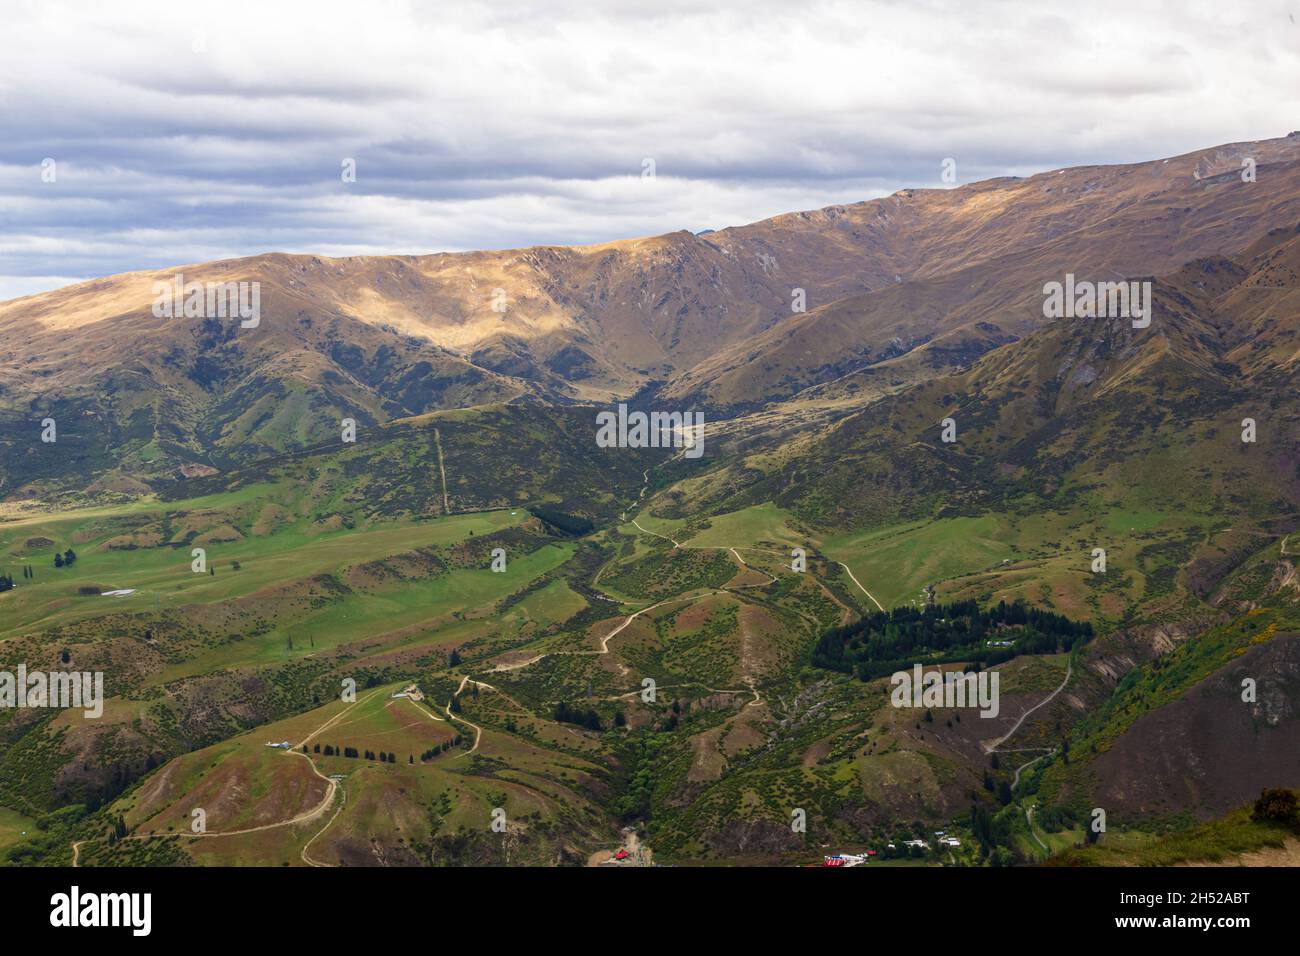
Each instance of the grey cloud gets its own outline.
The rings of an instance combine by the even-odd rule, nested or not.
[[[374,7],[348,3],[276,4],[208,1],[184,9],[150,1],[90,9],[36,4],[9,13],[9,52],[0,65],[0,297],[49,281],[268,251],[404,253],[600,241],[679,229],[716,228],[796,209],[867,199],[907,186],[936,186],[943,158],[957,158],[960,182],[1086,163],[1135,161],[1233,140],[1283,135],[1296,125],[1282,91],[1300,86],[1299,38],[1285,2],[1265,1],[1225,30],[1223,10],[1189,11],[1110,0],[1086,6],[1001,0],[993,4],[775,3],[451,4]],[[39,162],[48,155],[60,162],[58,183],[41,183]],[[649,189],[639,179],[643,157],[654,158],[660,179]],[[358,183],[340,183],[340,161],[357,160]]]

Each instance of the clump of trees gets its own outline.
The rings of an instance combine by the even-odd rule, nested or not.
[[[528,510],[535,517],[564,534],[579,537],[589,534],[595,528],[592,521],[582,516],[569,514],[550,507],[540,506],[531,506]]]
[[[555,707],[554,718],[557,722],[569,723],[581,726],[594,731],[601,731],[603,728],[600,716],[593,708],[584,712],[562,701]]]
[[[823,634],[814,651],[811,661],[818,667],[853,674],[865,681],[922,663],[972,662],[982,666],[993,666],[1021,654],[1043,654],[1069,650],[1094,636],[1091,622],[1078,621],[1016,601],[1010,604],[1004,601],[983,610],[974,600],[922,607],[905,606],[868,615],[851,624],[830,629]]]

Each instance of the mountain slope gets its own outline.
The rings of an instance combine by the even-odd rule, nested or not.
[[[1300,136],[1208,149],[1169,160],[1110,167],[1085,167],[941,190],[905,190],[885,199],[794,214],[697,236],[684,232],[588,247],[337,259],[277,254],[117,276],[0,304],[0,433],[11,449],[22,449],[43,417],[95,426],[67,456],[23,454],[0,490],[7,493],[33,479],[108,471],[115,458],[141,471],[196,460],[220,466],[324,440],[344,417],[379,422],[438,409],[503,401],[607,401],[638,392],[668,407],[706,405],[716,417],[782,400],[831,380],[867,398],[954,368],[1041,325],[1041,285],[1070,271],[1107,278],[1164,273],[1195,257],[1238,252],[1267,228],[1300,222]],[[227,319],[161,319],[151,313],[154,282],[171,283],[178,273],[188,282],[259,282],[263,317],[255,329]],[[1257,182],[1240,180],[1245,157],[1257,162]],[[791,313],[792,295],[801,288],[810,312]]]
[[[1071,274],[1094,282],[1163,274],[1197,257],[1240,253],[1268,229],[1300,222],[1300,141],[1299,137],[1206,150],[1174,159],[1128,166],[1068,169],[1009,182],[998,180],[955,191],[907,191],[885,201],[915,221],[926,265],[908,278],[857,296],[823,304],[779,324],[753,339],[723,349],[666,385],[662,398],[725,409],[755,407],[846,376],[868,392],[920,380],[940,369],[963,367],[979,354],[1042,326],[1042,286]],[[1241,161],[1248,156],[1258,161],[1256,182],[1241,180]],[[880,375],[850,375],[877,366]],[[942,237],[926,242],[932,229]]]

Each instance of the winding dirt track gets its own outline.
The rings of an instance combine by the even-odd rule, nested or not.
[[[883,612],[885,610],[878,600],[860,583],[848,565],[842,562],[837,562],[843,567],[858,588],[863,591],[872,602],[875,603],[879,610]]]
[[[985,746],[985,754],[991,754],[997,752],[999,747],[1016,732],[1027,717],[1034,712],[1052,701],[1065,688],[1072,674],[1072,660],[1067,659],[1067,673],[1061,684],[1045,698],[1037,704],[1025,711],[1006,734],[989,745]]]
[[[631,523],[644,533],[670,541],[677,548],[683,547],[680,543],[671,537],[648,529],[640,525],[637,519],[633,519]]]
[[[669,542],[676,549],[728,551],[742,569],[767,576],[768,581],[709,590],[695,596],[666,599],[632,613],[601,639],[599,651],[562,651],[546,652],[509,664],[497,664],[486,673],[497,673],[525,668],[550,656],[609,654],[609,641],[624,630],[639,616],[660,607],[677,602],[697,600],[712,594],[722,594],[748,588],[766,587],[777,582],[777,577],[752,566],[745,561],[738,546],[701,546],[684,545],[671,536],[643,527],[637,518],[632,518],[631,523],[641,532]],[[861,584],[846,563],[837,562],[846,570],[856,586],[883,612],[883,605]],[[753,679],[748,678],[744,681],[753,698],[746,706],[760,703],[762,699]],[[636,504],[643,500],[648,489],[650,469],[643,471],[643,485],[639,492]],[[759,548],[743,548],[768,553],[782,554],[782,552]],[[621,519],[626,520],[630,508],[622,512]],[[846,617],[852,612],[845,606]],[[633,696],[638,692],[634,692],[624,696]],[[466,685],[462,680],[461,690]],[[843,607],[842,602],[835,601]]]
[[[444,708],[449,722],[462,722],[475,730],[475,740],[470,750],[456,755],[457,758],[470,755],[477,750],[481,741],[483,732],[481,727],[462,717],[454,715],[451,709],[451,705],[454,699],[458,697],[468,683],[474,683],[495,690],[488,685],[475,681],[471,681],[471,677],[464,676],[461,683],[452,698]],[[440,719],[430,715],[431,719]]]
[[[350,706],[322,724],[294,747],[284,752],[307,760],[313,772],[327,783],[327,791],[320,804],[289,819],[259,826],[226,831],[180,834],[195,838],[214,838],[244,835],[307,822],[319,818],[331,805],[339,788],[338,782],[321,773],[310,756],[299,749],[320,733],[332,726],[348,713]],[[140,840],[177,835],[165,833],[146,833],[124,836],[121,840]],[[81,846],[88,841],[83,839],[72,844],[73,855],[72,866],[79,867],[79,855]],[[333,821],[333,815],[325,826],[312,837],[304,847],[303,852]],[[356,703],[363,703],[374,697],[380,690],[376,690]],[[313,865],[324,865],[312,863],[304,854],[303,859]]]
[[[311,821],[323,815],[341,789],[338,782],[321,773],[309,754],[300,749],[321,733],[333,726],[348,713],[348,708],[323,723],[286,753],[307,759],[313,773],[327,782],[326,794],[319,805],[290,819],[260,826],[229,831],[194,833],[189,836],[208,838],[243,835]],[[553,655],[604,655],[609,653],[609,642],[643,614],[670,604],[698,600],[709,595],[728,593],[729,589],[711,589],[698,595],[666,599],[632,613],[600,640],[600,650],[560,651],[544,653],[514,664],[495,666],[488,673],[520,669]],[[730,552],[742,568],[767,575],[770,580],[759,584],[737,585],[735,589],[767,586],[778,581],[776,577],[747,564],[735,546],[705,546],[698,550],[724,550]],[[300,854],[303,862],[316,867],[330,866],[311,859],[306,851],[331,825],[343,808],[347,793],[343,791],[343,799],[329,820],[304,845]],[[466,756],[478,750],[483,734],[481,727],[462,717],[452,714],[450,699],[445,708],[448,721],[459,721],[474,729],[475,739],[472,748],[456,756]],[[644,527],[634,518],[631,523],[642,532],[671,542],[676,549],[683,546],[674,539]],[[846,564],[838,562],[848,573],[853,582],[883,612],[883,607],[859,581]],[[745,706],[762,703],[761,695],[752,680],[746,680],[747,690],[754,696]],[[495,691],[491,684],[473,680],[466,674],[453,697],[458,696],[470,682]],[[439,435],[437,435],[440,471],[443,478],[444,509],[449,512]],[[81,846],[90,841],[83,840],[72,843],[72,867],[78,867]],[[142,840],[174,834],[149,833],[125,836],[121,839]],[[650,468],[643,472],[644,483],[638,496],[638,503],[648,490]],[[443,720],[416,704],[417,708],[432,720]],[[738,690],[706,688],[712,692],[736,694]],[[994,744],[995,747],[1009,737],[1010,733]],[[371,699],[378,690],[358,702]],[[628,697],[640,692],[634,690]],[[1020,725],[1019,720],[1011,733]]]
[[[1041,848],[1050,852],[1050,848],[1039,838],[1033,827],[1033,820],[1032,818],[1033,808],[1028,806],[1025,811],[1027,824],[1030,834]]]
[[[1055,753],[1055,748],[1038,748],[1000,749],[1000,745],[1010,738],[1019,728],[1028,716],[1054,699],[1066,686],[1072,674],[1072,660],[1067,658],[1067,673],[1061,684],[1044,699],[1024,712],[1012,727],[1005,735],[984,748],[986,754],[1002,753],[1046,751],[1016,768],[1011,787],[1013,791],[1018,785],[1021,774],[1026,768]],[[1034,838],[1042,845],[1035,833]],[[1033,835],[1032,822],[1029,828]]]
[[[727,593],[721,590],[710,589],[702,594],[691,597],[681,597],[666,599],[632,613],[600,640],[600,650],[583,650],[553,651],[539,654],[515,663],[498,665],[490,669],[485,673],[497,673],[521,669],[548,657],[555,656],[573,656],[604,655],[609,653],[609,641],[627,627],[639,616],[655,609],[669,604],[694,600],[712,594]],[[466,677],[461,686],[462,691],[465,684],[470,678]],[[490,688],[491,685],[481,684]]]

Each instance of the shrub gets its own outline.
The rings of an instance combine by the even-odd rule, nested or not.
[[[1283,788],[1269,788],[1263,790],[1259,798],[1255,801],[1251,817],[1256,822],[1271,821],[1292,824],[1297,823],[1297,797],[1294,791]]]

